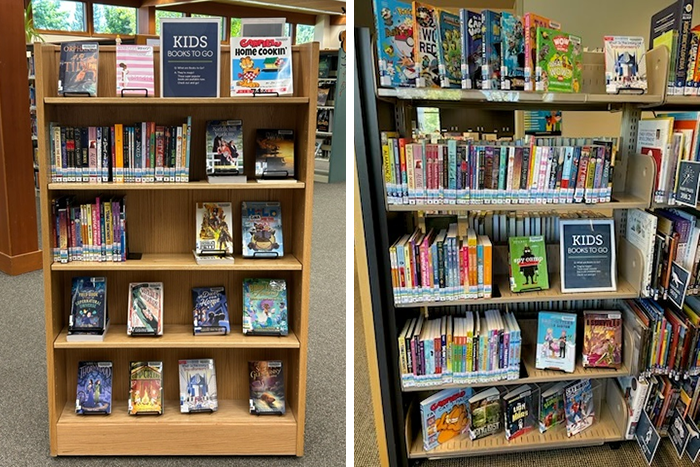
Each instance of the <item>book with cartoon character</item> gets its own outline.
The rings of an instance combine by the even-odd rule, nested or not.
[[[466,9],[460,9],[462,52],[462,63],[461,67],[462,75],[462,89],[482,89],[482,80],[481,76],[482,70],[482,17],[480,13],[471,11]]]
[[[243,282],[243,310],[242,329],[244,334],[257,334],[262,335],[267,334],[288,336],[287,295],[286,280],[279,279],[245,278]]]
[[[645,41],[643,37],[619,36],[604,36],[605,54],[605,61],[606,93],[616,94],[623,90],[627,89],[647,91],[646,53]]]
[[[556,369],[571,373],[575,370],[576,356],[576,324],[577,314],[541,311],[538,316],[537,344],[536,355],[536,369]]]
[[[416,87],[438,88],[440,85],[438,50],[439,43],[438,36],[438,18],[437,9],[433,6],[417,2],[413,2],[413,12],[414,22],[413,29],[415,66],[417,72],[416,83]]]
[[[502,40],[501,31],[501,13],[485,9],[482,13],[482,90],[495,90],[500,89],[501,73]]]
[[[275,414],[285,414],[285,386],[283,370],[283,362],[278,360],[270,361],[249,361],[249,387],[250,391],[249,406],[250,413],[258,415]]]
[[[72,279],[71,302],[71,311],[68,328],[69,332],[104,332],[107,320],[106,295],[107,282],[105,277],[75,277]]]
[[[122,91],[140,92],[147,91],[146,97],[155,97],[154,86],[154,64],[153,47],[149,45],[116,45],[116,71],[117,75],[116,84],[116,91],[118,96]]]
[[[438,10],[438,36],[439,48],[438,52],[440,83],[442,88],[461,88],[461,56],[460,17],[456,15],[443,10]]]
[[[68,42],[60,44],[59,78],[57,92],[60,95],[64,93],[87,94],[93,97],[97,95],[99,47],[97,42]]]
[[[85,361],[81,361],[78,365],[76,404],[76,414],[110,414],[112,403],[112,362]]]
[[[244,201],[241,208],[242,226],[242,253],[244,257],[255,258],[275,258],[284,256],[283,232],[282,225],[281,207],[279,202],[256,202]]]
[[[538,27],[536,41],[535,90],[547,92],[580,92],[582,79],[582,46],[581,37],[551,28]]]
[[[195,228],[196,236],[196,255],[233,255],[233,250],[232,234],[229,223],[232,223],[232,207],[230,202],[198,202],[196,206]]]
[[[411,3],[394,0],[375,0],[374,4],[377,35],[377,51],[379,75],[379,85],[385,87],[412,87],[416,85],[416,67],[414,61],[414,17]]]
[[[208,175],[239,175],[244,173],[243,140],[242,120],[217,120],[207,122],[206,131],[206,171]]]
[[[230,96],[251,96],[255,94],[266,94],[289,95],[293,94],[292,61],[291,51],[292,47],[291,37],[231,37],[230,43],[231,59],[231,73]]]
[[[163,361],[135,361],[130,363],[130,387],[128,403],[128,414],[133,415],[147,414],[154,415],[161,415],[163,412],[163,388],[162,390],[163,379],[162,375],[163,365]]]
[[[523,385],[514,389],[503,396],[504,406],[504,418],[505,436],[508,442],[533,430],[537,422],[537,411],[536,406],[539,396],[539,391],[536,385]]]
[[[584,315],[583,367],[620,368],[622,361],[622,317],[620,311],[595,311],[585,310]]]
[[[179,360],[180,404],[181,413],[214,412],[218,410],[218,399],[215,368],[213,359],[190,359],[188,360]]]
[[[510,277],[511,292],[519,292],[535,290],[545,290],[549,288],[546,253],[546,246],[543,236],[532,236],[528,237],[509,237]]]
[[[420,410],[424,450],[429,451],[450,440],[461,435],[467,431],[469,423],[469,398],[473,392],[470,388],[459,388],[455,389],[446,389],[432,395],[420,403]]]
[[[578,434],[593,424],[595,416],[595,410],[592,386],[589,378],[571,383],[565,390],[564,396],[565,400],[566,422],[567,433],[568,437]]]
[[[521,17],[504,11],[501,16],[501,89],[506,90],[524,90],[524,71],[525,59],[524,44],[523,25]]]
[[[225,335],[230,333],[230,326],[227,300],[224,286],[218,286],[216,287],[196,287],[192,289],[193,313],[194,335],[205,335],[218,334]]]

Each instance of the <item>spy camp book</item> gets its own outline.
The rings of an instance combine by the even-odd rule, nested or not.
[[[98,68],[98,63],[99,47],[97,42],[67,42],[60,45],[61,50],[59,68],[58,94],[71,93],[93,96],[97,96]]]
[[[231,73],[230,96],[252,96],[256,94],[289,95],[293,94],[292,63],[292,45],[290,37],[231,37]]]
[[[186,360],[179,360],[180,404],[180,409],[181,413],[213,412],[218,410],[218,400],[215,368],[213,359],[190,359]]]
[[[275,258],[284,256],[281,207],[279,202],[257,202],[243,201],[241,210],[242,222],[243,256],[254,258]]]
[[[116,45],[116,71],[117,75],[116,84],[116,89],[118,97],[123,90],[125,95],[130,95],[138,93],[139,96],[154,97],[154,64],[153,47],[148,45]]]
[[[273,360],[271,361],[250,361],[249,366],[250,400],[249,398],[250,413],[258,415],[275,414],[285,414],[285,387],[282,361]]]
[[[448,441],[466,432],[469,424],[469,398],[473,391],[469,388],[457,388],[455,389],[446,389],[432,395],[420,403],[421,422],[423,437],[423,446],[426,451],[431,450]]]
[[[494,387],[483,391],[475,395],[469,399],[470,412],[471,416],[471,423],[469,427],[469,435],[472,440],[479,439],[491,435],[500,431],[502,419],[501,410],[501,395],[498,388]]]
[[[595,415],[595,410],[593,396],[593,392],[590,379],[583,379],[585,380],[576,381],[565,388],[565,402],[566,420],[567,436],[571,437],[581,432],[593,424]]]
[[[88,414],[110,414],[112,406],[112,362],[102,361],[80,361],[78,365],[76,404],[75,409],[77,414],[85,415]]]
[[[510,441],[530,431],[535,427],[537,416],[535,408],[537,393],[536,387],[528,385],[521,385],[503,396],[504,404],[504,426],[506,439]]]
[[[231,203],[227,202],[201,202],[196,204],[196,218],[195,222],[196,242],[195,250],[197,255],[233,255],[233,250],[232,236],[229,224],[232,218],[232,210]]]
[[[71,300],[71,312],[69,318],[68,330],[72,333],[81,332],[103,332],[105,328],[107,320],[106,299],[107,283],[105,277],[75,277],[72,279]]]
[[[207,335],[218,334],[225,335],[230,333],[230,326],[227,300],[224,286],[216,287],[196,287],[192,289],[194,335]]]
[[[585,310],[584,315],[583,367],[620,368],[622,360],[622,317],[620,311],[595,311]]]
[[[256,151],[255,174],[256,178],[281,178],[292,177],[295,175],[294,166],[295,157],[294,150],[294,131],[290,129],[256,129]]]
[[[536,369],[556,369],[571,373],[575,370],[576,354],[576,314],[570,313],[562,313],[541,311],[538,316],[537,346],[536,355]]]
[[[244,171],[243,142],[243,125],[241,120],[217,120],[207,122],[206,131],[206,171],[208,175],[242,175]]]
[[[162,377],[163,365],[162,361],[137,361],[130,363],[130,385],[128,405],[128,413],[131,415],[139,415],[144,414],[159,415],[163,413],[162,382]]]
[[[414,19],[411,3],[397,0],[378,0],[374,2],[377,38],[376,42],[379,73],[379,85],[385,87],[406,87],[415,86],[416,76],[416,67],[414,61]]]
[[[516,292],[520,292],[534,290],[545,290],[549,288],[545,242],[543,236],[532,236],[528,237],[509,237],[510,279],[511,291]]]
[[[127,318],[127,334],[133,336],[145,335],[146,336],[154,336],[163,334],[163,282],[151,283],[141,282],[141,283],[129,283],[129,296]]]
[[[244,334],[259,335],[288,335],[287,289],[286,280],[280,279],[245,278],[243,282],[243,312],[242,329]]]

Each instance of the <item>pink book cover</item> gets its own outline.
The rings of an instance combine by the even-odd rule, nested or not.
[[[431,236],[431,231],[429,231],[424,238],[420,246],[420,250],[421,272],[422,293],[425,299],[425,295],[426,291],[432,288],[431,278],[430,277],[428,265],[428,258],[429,240]]]
[[[581,202],[583,198],[585,190],[585,182],[587,175],[588,164],[590,156],[590,147],[584,147],[581,151],[581,155],[579,163],[577,181],[576,186],[576,190],[574,198],[575,202]]]
[[[120,96],[122,91],[133,94],[138,92],[145,93],[140,89],[147,89],[149,98],[155,96],[154,91],[154,62],[153,47],[145,45],[118,45],[116,48],[116,67],[117,77],[116,82],[117,90],[117,95]]]
[[[89,168],[89,183],[97,183],[97,136],[96,127],[88,127],[88,146]]]

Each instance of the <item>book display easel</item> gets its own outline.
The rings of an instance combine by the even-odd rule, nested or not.
[[[44,263],[44,274],[50,445],[50,455],[304,455],[309,294],[318,54],[317,42],[292,47],[294,95],[283,97],[238,97],[202,98],[120,97],[116,96],[115,46],[100,46],[98,97],[64,97],[57,94],[60,49],[57,45],[35,44],[38,132]],[[176,124],[192,115],[190,183],[151,184],[87,183],[52,183],[49,169],[50,123],[83,126],[148,120]],[[99,195],[128,197],[128,247],[141,258],[117,262],[52,262],[52,199],[70,194],[78,200],[88,200]],[[207,120],[239,119],[244,121],[244,154],[255,155],[255,128],[292,128],[296,136],[296,180],[256,181],[253,162],[246,164],[247,183],[207,184],[204,147]],[[289,305],[289,335],[281,337],[245,336],[242,332],[242,280],[253,277],[286,279]],[[109,284],[106,301],[112,326],[102,342],[68,342],[67,333],[73,276],[104,276]],[[261,260],[243,258],[240,223],[242,201],[280,201],[286,249],[284,257]],[[233,208],[231,224],[235,263],[200,266],[193,259],[196,202],[229,201]],[[210,414],[181,414],[179,408],[178,360],[214,358],[217,369],[219,410]],[[282,416],[257,416],[249,413],[249,360],[281,360],[284,365],[287,411]],[[76,376],[79,361],[113,361],[113,409],[111,415],[81,416],[75,414]],[[131,282],[163,282],[163,336],[134,338],[126,335],[128,289]],[[129,393],[129,363],[133,361],[162,361],[164,413],[159,416],[129,416],[126,410]],[[225,285],[229,301],[231,334],[222,336],[193,336],[191,288],[214,285]],[[221,46],[221,96],[229,96],[230,71],[229,46]],[[159,63],[159,48],[154,48],[154,62]],[[160,77],[156,65],[155,86],[158,90]]]

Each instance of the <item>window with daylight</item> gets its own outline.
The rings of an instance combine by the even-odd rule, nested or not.
[[[87,32],[87,27],[85,9],[85,3],[81,2],[64,0],[32,0],[32,8],[34,27],[39,30],[60,31],[76,31]]]
[[[93,4],[93,28],[95,33],[108,34],[135,35],[137,31],[136,17],[137,19],[136,9],[131,7],[122,7],[109,5]]]
[[[221,24],[220,28],[221,36],[220,38],[223,42],[226,38],[226,33],[225,29],[226,23],[225,17],[209,15],[201,14],[191,14],[192,19],[193,18],[210,18],[219,19]]]
[[[230,20],[231,25],[230,26],[230,37],[240,37],[241,33],[241,19],[239,18],[235,18],[231,17]]]
[[[165,10],[156,9],[155,15],[156,25],[155,24],[156,30],[156,35],[160,35],[160,18],[175,18],[184,17],[185,13]]]
[[[295,44],[301,44],[314,41],[315,29],[315,25],[296,24],[296,37]]]
[[[418,129],[421,134],[428,134],[438,132],[440,131],[440,112],[439,108],[435,108],[417,107]]]

